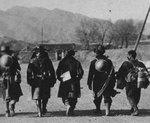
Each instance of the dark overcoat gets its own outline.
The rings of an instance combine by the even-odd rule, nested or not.
[[[87,85],[90,87],[92,87],[94,92],[95,92],[95,94],[100,91],[104,84],[106,79],[108,78],[108,75],[110,72],[111,70],[113,65],[110,59],[109,60],[106,56],[102,55],[103,56],[96,56],[96,58],[92,61],[91,62],[89,70]],[[103,93],[104,94],[108,96],[112,96],[111,95],[114,90],[113,89],[115,85],[115,77],[114,70],[113,70],[110,80],[110,81],[107,87]],[[107,62],[107,66],[106,67],[108,68],[104,68],[107,70],[104,72],[100,72],[95,69],[95,64],[97,60],[100,60],[98,59],[102,59],[106,61]],[[107,72],[108,74],[106,74]]]
[[[132,82],[128,82],[128,84],[125,79],[127,75],[133,67],[136,66],[143,68],[147,69],[146,68],[145,65],[141,62],[137,60],[132,60],[134,61],[124,61],[120,68],[119,69],[117,73],[117,79],[119,80],[123,80],[119,83],[117,84],[121,84],[124,85],[125,89],[126,87],[126,92],[127,96],[131,97],[135,97],[138,93],[139,96],[141,89],[139,88],[137,88],[137,81]],[[134,63],[134,66],[133,65]]]
[[[51,61],[48,57],[45,57],[37,58],[36,57],[32,59],[29,64],[27,70],[27,82],[31,87],[32,100],[33,99],[39,99],[50,98],[50,91],[51,87],[53,87],[56,82],[55,71],[53,65]]]
[[[82,68],[81,63],[72,56],[66,56],[65,58],[61,60],[59,64],[56,72],[58,80],[60,81],[59,91],[58,92],[58,97],[67,98],[69,93],[69,92],[73,92],[74,93],[74,97],[77,98],[81,96],[80,84],[80,80],[82,77],[84,73],[84,72]],[[61,75],[66,72],[69,71],[71,76],[71,79],[67,81],[63,82],[61,76]]]
[[[5,70],[4,68],[0,68],[0,73],[3,79],[2,84],[1,82],[2,86],[3,90],[4,88],[4,96],[3,94],[4,99],[8,101],[13,100],[19,101],[19,97],[23,95],[20,84],[21,82],[21,76],[20,72],[21,68],[19,64],[17,59],[15,59],[12,55],[12,64],[9,69],[10,70]]]

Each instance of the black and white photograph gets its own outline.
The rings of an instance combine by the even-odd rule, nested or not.
[[[0,123],[88,123],[150,123],[150,33],[150,0],[0,0]]]

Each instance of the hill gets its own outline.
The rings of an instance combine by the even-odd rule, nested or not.
[[[36,8],[28,8],[16,6],[17,7],[14,7],[5,11],[0,11],[0,33],[1,33],[10,37],[12,37],[18,40],[32,41],[33,42],[37,41],[42,40],[41,37],[42,28],[43,26],[44,40],[50,40],[50,42],[55,43],[64,41],[69,42],[73,40],[74,38],[74,33],[75,27],[79,25],[81,19],[85,18],[89,18],[88,17],[80,15],[81,14],[73,14],[73,13],[57,9],[51,10],[47,10],[49,9],[34,7]]]
[[[42,26],[43,28],[43,36],[44,40],[48,40],[49,43],[58,43],[71,42],[75,42],[75,28],[79,25],[81,20],[84,19],[92,19],[88,17],[80,14],[70,12],[58,9],[51,10],[43,8],[37,7],[30,8],[17,6],[4,11],[0,10],[0,34],[19,40],[23,40],[29,42],[34,42],[41,41],[42,39]],[[146,24],[148,25],[145,28],[145,32],[146,34],[150,34],[149,27],[150,24]]]

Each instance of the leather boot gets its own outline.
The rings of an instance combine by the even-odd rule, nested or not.
[[[133,116],[138,116],[139,115],[139,111],[137,106],[135,107],[133,107],[133,113],[130,114]]]
[[[100,103],[95,103],[96,109],[94,110],[94,114],[100,115],[101,113],[100,107]]]
[[[44,99],[43,101],[42,99],[42,113],[44,116],[47,112],[47,108],[46,110],[48,99]]]
[[[66,116],[71,116],[71,109],[70,105],[67,105],[66,108],[67,108],[66,112]]]
[[[11,104],[10,107],[10,113],[11,117],[15,115],[15,109],[14,111],[15,107],[15,104]]]
[[[105,115],[108,116],[110,115],[110,108],[111,104],[109,103],[105,103],[106,108],[105,111]]]
[[[38,112],[37,116],[39,117],[43,117],[42,116],[41,104],[41,100],[37,100],[36,102],[37,108],[37,112]]]

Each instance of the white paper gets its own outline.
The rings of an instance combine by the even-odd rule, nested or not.
[[[71,79],[70,71],[68,71],[64,73],[61,75],[61,77],[63,81],[63,82],[67,81]]]

